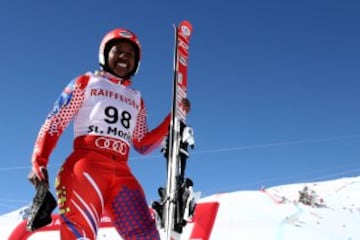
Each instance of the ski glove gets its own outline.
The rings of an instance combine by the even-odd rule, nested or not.
[[[40,181],[36,188],[36,193],[33,200],[31,207],[31,211],[27,220],[26,227],[28,231],[33,231],[39,228],[46,226],[52,222],[52,216],[51,218],[52,211],[57,207],[57,203],[54,197],[48,189],[46,184],[44,181]]]
[[[188,114],[191,110],[191,103],[189,99],[187,98],[183,98],[182,101],[182,106],[186,113]]]
[[[33,231],[37,229],[47,225],[53,221],[51,217],[52,211],[57,207],[57,203],[54,197],[49,190],[48,174],[46,169],[43,167],[42,172],[46,180],[39,180],[34,173],[32,178],[29,177],[29,180],[35,185],[36,191],[35,195],[32,202],[30,214],[28,218],[26,227],[28,231]]]

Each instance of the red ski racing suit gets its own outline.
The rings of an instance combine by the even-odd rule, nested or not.
[[[55,184],[61,221],[60,235],[63,240],[83,239],[95,240],[98,230],[99,222],[103,213],[109,214],[116,229],[123,239],[160,239],[155,223],[150,214],[143,189],[132,173],[128,165],[128,158],[131,144],[139,153],[146,154],[158,146],[168,131],[170,119],[169,114],[160,125],[152,131],[148,131],[145,106],[140,92],[129,87],[129,81],[124,81],[105,72],[87,73],[73,80],[64,90],[42,126],[35,144],[32,160],[33,168],[46,167],[50,155],[62,133],[69,123],[74,119],[74,136],[73,151],[60,168]]]

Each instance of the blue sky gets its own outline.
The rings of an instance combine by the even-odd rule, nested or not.
[[[2,76],[0,142],[2,156],[0,167],[0,213],[11,211],[30,202],[35,191],[27,181],[33,145],[39,129],[57,97],[69,81],[84,72],[98,69],[97,55],[99,42],[106,32],[117,27],[126,27],[136,32],[143,46],[143,56],[139,73],[133,80],[133,87],[141,90],[147,106],[149,117],[149,125],[152,129],[163,119],[170,109],[173,47],[173,24],[185,19],[192,22],[194,30],[190,45],[188,94],[193,107],[188,120],[195,130],[196,146],[188,162],[187,175],[194,180],[196,189],[202,191],[204,196],[215,193],[258,188],[263,185],[268,186],[360,175],[360,110],[360,45],[359,16],[360,4],[356,1],[229,1],[183,1],[175,7],[176,1],[53,1],[35,1],[5,1],[0,9],[1,49],[0,63]],[[165,160],[156,149],[152,154],[144,156],[132,152],[130,162],[135,174],[143,185],[149,202],[157,198],[155,189],[165,183]],[[49,169],[52,184],[59,167],[71,150],[72,144],[72,125],[61,138],[50,160]]]

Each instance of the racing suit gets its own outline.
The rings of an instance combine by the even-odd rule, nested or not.
[[[73,150],[61,167],[56,179],[55,184],[61,223],[60,231],[61,239],[67,240],[78,239],[96,239],[101,216],[106,213],[110,216],[117,231],[123,239],[160,239],[155,223],[150,214],[143,189],[132,173],[128,165],[128,159],[131,144],[138,153],[146,154],[157,147],[167,133],[170,121],[169,114],[159,126],[151,131],[148,130],[145,105],[140,92],[129,87],[130,80],[124,81],[105,72],[101,71],[93,73],[87,73],[78,77],[68,84],[55,104],[41,128],[35,144],[32,160],[33,164],[46,167],[50,155],[63,131],[73,119],[74,125],[74,135]]]

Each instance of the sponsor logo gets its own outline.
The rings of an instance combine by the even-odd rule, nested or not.
[[[191,31],[188,26],[184,25],[182,25],[181,28],[182,34],[185,36],[190,36],[191,32]]]
[[[69,84],[64,90],[59,97],[55,103],[52,110],[48,116],[48,119],[55,115],[59,112],[61,108],[67,106],[71,100],[73,93],[74,85],[74,81],[73,81],[69,83]]]
[[[126,155],[128,152],[128,145],[124,142],[120,140],[118,140],[102,137],[98,137],[95,141],[95,146],[101,149],[105,149],[114,151],[122,155]]]
[[[187,66],[187,58],[185,56],[181,56],[180,54],[179,58],[179,62],[184,66]]]
[[[119,31],[119,35],[122,37],[127,38],[132,38],[133,36],[133,34],[127,31],[122,31],[120,33]]]

